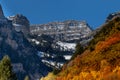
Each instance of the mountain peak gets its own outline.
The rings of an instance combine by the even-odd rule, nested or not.
[[[115,17],[120,17],[120,11],[116,12],[115,12],[108,15],[106,22],[110,21],[111,20]]]
[[[0,18],[3,18],[4,16],[3,9],[2,11],[2,6],[0,4]]]

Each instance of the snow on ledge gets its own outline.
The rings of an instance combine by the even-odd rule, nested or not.
[[[72,56],[73,55],[64,55],[65,60],[70,60]]]
[[[76,44],[74,43],[68,43],[59,41],[56,43],[65,49],[70,49],[75,50],[75,48]]]

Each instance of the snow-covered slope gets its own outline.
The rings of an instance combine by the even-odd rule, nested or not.
[[[75,50],[75,48],[76,44],[74,43],[70,43],[58,41],[57,44],[59,45],[61,50]]]

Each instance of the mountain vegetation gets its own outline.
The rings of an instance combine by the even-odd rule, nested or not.
[[[76,44],[78,45],[76,45],[74,54],[73,54],[71,59],[73,59],[78,55],[82,54],[84,50],[83,46],[79,43]]]
[[[7,18],[5,17],[1,7],[0,5],[0,61],[0,80],[18,80],[31,80],[38,80],[39,78],[42,80],[120,80],[120,13],[118,13],[112,14],[107,17],[106,23],[97,30],[95,30],[95,32],[90,28],[86,22],[82,21],[73,21],[58,22],[40,25],[32,25],[30,29],[30,24],[28,19],[25,16],[18,14],[16,16],[12,16]],[[76,46],[76,47],[71,43],[79,42]],[[70,56],[71,60],[69,62],[68,59]],[[63,67],[61,69],[62,64],[65,63]],[[45,77],[42,78],[41,79],[42,76],[47,76],[44,78]],[[72,59],[71,57],[72,53],[73,54]],[[53,70],[53,72],[49,72]],[[73,53],[70,52],[74,52],[74,55]],[[9,56],[4,56],[7,55]]]
[[[114,18],[106,23],[102,26],[100,31],[96,34],[84,51],[78,55],[72,60],[68,63],[66,65],[65,63],[60,73],[56,75],[54,75],[48,74],[49,78],[51,75],[52,80],[120,80],[120,17],[114,17]],[[50,78],[48,79],[44,78],[40,80],[51,80]]]
[[[10,59],[8,56],[4,56],[2,60],[0,62],[0,80],[17,80],[15,73],[12,71],[12,67]]]

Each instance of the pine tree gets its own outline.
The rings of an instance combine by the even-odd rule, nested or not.
[[[73,59],[78,55],[82,54],[84,50],[84,48],[80,45],[82,44],[78,43],[77,44],[75,48],[75,52],[72,57],[71,60]]]
[[[12,72],[12,68],[10,58],[8,56],[4,56],[0,63],[0,80],[17,80],[15,73]]]

